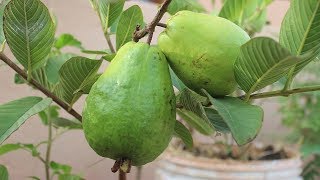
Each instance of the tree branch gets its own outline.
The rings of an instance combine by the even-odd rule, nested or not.
[[[32,85],[39,90],[48,97],[52,99],[55,102],[61,107],[74,117],[81,122],[82,120],[82,116],[73,109],[71,108],[69,111],[69,105],[63,101],[51,92],[45,88],[35,80],[31,78],[29,82]],[[24,71],[18,66],[13,62],[6,56],[2,53],[0,53],[0,59],[10,67],[22,77],[26,80],[27,80],[27,75],[25,71]]]
[[[294,94],[308,92],[319,91],[320,89],[320,85],[318,86],[314,86],[299,88],[284,91],[282,90],[275,91],[260,93],[254,94],[250,96],[250,99],[258,99],[274,97],[279,96],[288,96]],[[241,96],[238,98],[244,99],[245,97],[246,96]]]
[[[141,31],[138,27],[137,29],[134,33],[133,41],[137,42],[142,38],[149,34],[148,38],[147,43],[150,44],[152,40],[154,31],[155,31],[155,28],[159,23],[162,18],[166,12],[168,8],[168,7],[172,0],[166,0],[161,6],[155,17],[152,22],[143,29]]]

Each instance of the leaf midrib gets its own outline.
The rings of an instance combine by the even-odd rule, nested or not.
[[[33,107],[39,106],[37,105],[42,104],[49,100],[50,99],[41,99],[40,101],[35,104],[23,113],[20,117],[20,118],[10,125],[10,126],[4,133],[0,135],[0,144],[8,137],[3,137],[6,136],[7,133],[12,131],[17,124],[23,124],[23,121],[22,123],[20,122],[23,117],[27,114],[35,108]],[[25,121],[24,119],[24,122],[28,119],[27,117]],[[32,116],[35,115],[34,113]]]
[[[24,0],[24,12],[25,26],[26,42],[27,49],[27,53],[28,69],[28,78],[31,78],[32,66],[30,54],[30,49],[29,34],[27,18],[26,7],[26,0]]]
[[[128,28],[124,37],[121,43],[120,44],[119,48],[124,45],[125,42],[128,36],[130,29],[129,29],[131,25],[134,18],[132,17],[134,16],[136,12],[136,8],[134,8],[134,10],[130,19]]]
[[[309,22],[307,29],[304,34],[303,39],[297,52],[297,55],[301,55],[301,53],[304,47],[307,37],[307,36],[309,33],[311,29],[312,23],[313,25],[314,20],[319,8],[320,2],[319,0],[317,4],[317,5]]]
[[[268,75],[277,67],[278,67],[278,65],[285,61],[286,61],[291,58],[293,58],[293,56],[287,56],[287,57],[281,60],[277,63],[275,64],[264,73],[260,78],[256,80],[256,84],[255,82],[254,84],[247,93],[249,95],[255,91],[255,89],[264,78]]]

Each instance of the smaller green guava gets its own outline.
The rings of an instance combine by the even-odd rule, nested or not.
[[[241,45],[247,42],[250,38],[247,33],[238,26],[230,21],[226,19],[219,17],[201,13],[197,13],[189,11],[180,11],[169,19],[165,31],[161,33],[158,39],[158,45],[167,58],[171,67],[178,77],[191,89],[198,93],[201,93],[201,89],[205,89],[207,91],[213,96],[220,96],[227,95],[235,91],[237,84],[234,75],[233,67],[236,59],[239,54]]]

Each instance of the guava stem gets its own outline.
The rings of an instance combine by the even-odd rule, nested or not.
[[[126,173],[121,170],[119,172],[119,180],[126,180],[127,178],[126,177]]]
[[[115,173],[120,169],[121,164],[121,160],[116,160],[112,168],[111,169],[112,172]]]
[[[124,172],[126,173],[130,173],[131,169],[131,160],[125,158],[121,158],[121,159],[115,161],[115,162],[112,168],[111,169],[112,172],[115,173],[119,170]]]

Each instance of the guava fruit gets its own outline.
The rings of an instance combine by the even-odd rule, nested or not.
[[[169,72],[169,68],[165,56],[157,47],[142,43],[129,42],[121,48],[109,66],[93,86],[88,96],[87,96],[83,113],[83,127],[86,139],[93,150],[101,156],[117,160],[122,159],[130,159],[133,166],[140,166],[152,161],[160,155],[164,151],[172,137],[175,123],[175,97]]]
[[[238,26],[230,21],[226,19],[215,16],[187,11],[180,11],[170,18],[167,22],[167,28],[159,35],[158,42],[159,47],[166,56],[172,69],[176,74],[188,87],[196,92],[201,94],[201,89],[204,89],[213,96],[221,96],[231,94],[236,88],[237,84],[234,77],[233,66],[240,51],[240,46],[247,42],[250,38],[247,33]]]

